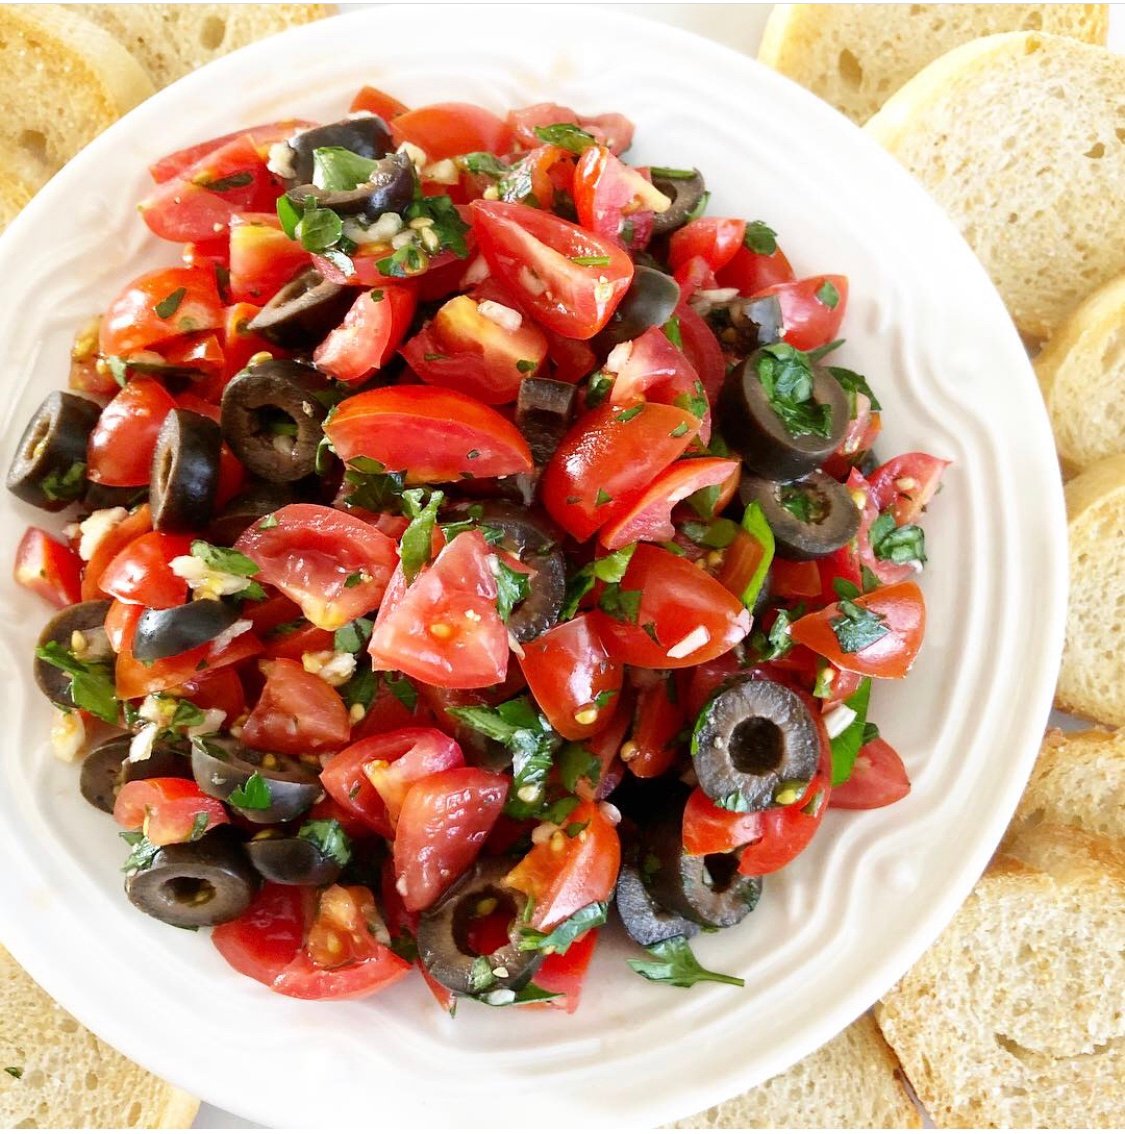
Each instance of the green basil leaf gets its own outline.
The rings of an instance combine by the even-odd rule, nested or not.
[[[363,157],[343,147],[333,146],[313,149],[313,185],[320,189],[330,191],[350,191],[368,182],[378,164],[376,160]]]
[[[687,988],[701,982],[712,982],[744,987],[745,981],[741,978],[715,972],[702,967],[694,955],[686,937],[678,936],[657,943],[646,950],[652,960],[629,959],[628,964],[633,971],[651,981],[666,983],[676,987]]]

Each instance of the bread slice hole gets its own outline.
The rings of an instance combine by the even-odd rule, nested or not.
[[[47,154],[47,140],[45,134],[36,130],[23,130],[19,135],[18,144],[23,151],[36,162],[46,164],[48,159]]]
[[[855,55],[847,48],[841,50],[838,59],[838,71],[845,84],[853,89],[858,89],[863,82],[863,69]]]
[[[1087,151],[1083,154],[1088,158],[1099,159],[1105,156],[1105,146],[1102,142],[1098,141]]]
[[[216,15],[208,15],[200,27],[200,42],[205,49],[211,51],[218,49],[225,38],[227,29],[226,20]]]

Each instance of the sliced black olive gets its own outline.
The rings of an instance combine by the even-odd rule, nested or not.
[[[201,414],[180,407],[169,412],[157,436],[151,469],[149,493],[154,529],[161,531],[198,531],[211,521],[219,476],[219,466],[222,435],[218,424]]]
[[[331,330],[340,324],[355,299],[355,289],[326,280],[315,267],[308,267],[283,286],[247,324],[247,329],[281,346],[289,348],[311,348],[323,340]]]
[[[735,853],[694,856],[684,850],[682,835],[682,808],[675,808],[643,830],[641,835],[639,867],[644,885],[659,907],[709,928],[721,928],[736,924],[754,910],[761,893],[760,878],[740,875],[738,869],[739,854]]]
[[[685,224],[702,199],[707,189],[702,175],[698,169],[692,169],[690,178],[672,178],[653,173],[653,185],[672,200],[671,206],[662,213],[653,214],[653,234],[657,236],[669,233]]]
[[[743,476],[740,486],[740,497],[744,507],[756,501],[761,507],[775,539],[779,554],[790,560],[808,560],[823,557],[848,543],[859,531],[860,513],[846,488],[827,474],[817,471],[799,480],[788,482],[771,481],[749,474]]]
[[[460,505],[450,510],[453,517],[473,517],[485,528],[502,533],[497,545],[515,554],[536,573],[530,580],[528,597],[514,607],[508,622],[508,628],[518,642],[530,641],[556,624],[565,598],[566,576],[566,561],[560,547],[562,536],[552,523],[517,504],[504,501],[489,501],[468,505]]]
[[[284,822],[302,816],[324,794],[319,776],[319,764],[306,764],[296,757],[262,752],[234,743],[222,745],[210,740],[205,744],[196,741],[192,750],[192,771],[197,784],[203,792],[226,803],[236,812],[252,822],[263,825]],[[268,798],[263,798],[263,807],[241,806],[230,799],[236,791],[243,791],[254,773],[265,781]]]
[[[328,885],[336,881],[341,871],[341,865],[337,860],[326,854],[310,840],[296,836],[253,838],[244,847],[253,866],[266,880],[288,885]]]
[[[164,777],[191,778],[190,757],[185,749],[159,742],[155,744],[148,759],[134,761],[128,759],[132,736],[122,735],[108,740],[90,752],[83,761],[80,774],[80,789],[82,794],[92,805],[105,812],[112,813],[116,795],[122,784],[134,780]]]
[[[651,267],[637,265],[629,288],[606,325],[591,342],[592,348],[600,355],[606,354],[617,344],[635,339],[651,327],[664,325],[673,314],[680,301],[681,292],[678,283],[670,275]]]
[[[574,410],[576,389],[573,384],[545,378],[527,378],[520,385],[516,410],[516,424],[528,443],[536,466],[544,466],[549,462],[570,425]]]
[[[376,159],[385,155],[391,147],[390,133],[383,119],[373,115],[357,115],[300,132],[288,140],[288,145],[293,154],[292,183],[299,185],[311,184],[314,172],[314,151],[319,148],[343,148],[361,157]]]
[[[362,214],[365,219],[374,220],[386,212],[402,213],[413,200],[415,177],[414,168],[407,154],[392,154],[379,159],[367,180],[352,189],[342,190],[321,189],[311,184],[302,184],[288,191],[289,198],[298,208],[302,207],[307,197],[313,197],[319,206],[330,209],[340,215]]]
[[[327,380],[312,367],[289,360],[270,360],[249,367],[234,378],[224,390],[221,404],[222,434],[236,455],[251,473],[271,482],[294,482],[314,472],[317,448],[323,436],[322,424],[328,410],[316,397],[326,389]]]
[[[811,472],[840,446],[849,420],[847,395],[837,380],[822,367],[813,365],[812,401],[829,409],[827,437],[811,433],[794,434],[770,404],[758,372],[758,364],[765,356],[757,350],[727,375],[719,398],[718,417],[723,423],[723,436],[730,448],[738,453],[750,471],[771,479],[792,480]]]
[[[735,683],[716,695],[701,711],[692,737],[692,757],[700,788],[712,801],[739,811],[762,810],[799,799],[815,774],[820,757],[820,730],[804,700],[789,688],[772,681],[749,678]]]
[[[117,507],[125,507],[128,511],[148,498],[148,486],[128,487],[110,486],[91,481],[87,483],[82,500],[83,510],[93,511]]]
[[[227,503],[208,528],[208,538],[215,546],[232,547],[242,533],[255,521],[288,504],[296,502],[297,497],[291,485],[256,481]]]
[[[133,643],[133,654],[139,662],[150,662],[176,655],[197,647],[213,640],[235,623],[239,617],[237,610],[232,606],[215,599],[201,599],[168,609],[146,609],[138,620]]]
[[[519,948],[520,917],[527,899],[526,895],[504,884],[503,878],[511,868],[511,862],[493,859],[479,861],[472,871],[437,905],[422,915],[417,932],[417,944],[421,961],[431,976],[452,992],[463,995],[479,995],[502,989],[517,991],[526,985],[542,962],[542,955],[534,951],[524,951]],[[469,931],[474,919],[492,914],[499,910],[511,916],[508,941],[499,949],[482,957],[469,946]]]
[[[7,474],[6,487],[20,499],[49,512],[57,512],[82,496],[87,487],[86,468],[88,439],[102,411],[96,403],[69,392],[54,390],[41,404],[24,430]]]
[[[250,904],[258,888],[259,880],[237,840],[227,832],[214,830],[196,841],[165,846],[155,855],[151,864],[126,877],[125,888],[128,899],[141,911],[165,923],[183,928],[217,925],[238,918]]]
[[[699,924],[680,915],[662,909],[645,887],[637,867],[623,865],[618,876],[615,899],[619,915],[628,935],[639,944],[646,947],[675,936],[691,937],[699,932]]]
[[[72,654],[80,661],[97,661],[112,662],[114,656],[104,629],[104,622],[111,603],[104,600],[92,600],[68,606],[56,614],[48,621],[37,642],[39,648],[53,642]],[[34,676],[39,689],[54,703],[68,707],[75,705],[70,695],[71,677],[65,671],[36,656],[34,664]]]
[[[705,317],[726,352],[742,358],[758,348],[781,340],[784,326],[780,303],[776,296],[769,295],[752,298],[739,297],[712,307]]]

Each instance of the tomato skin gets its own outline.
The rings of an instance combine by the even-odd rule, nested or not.
[[[406,471],[408,483],[448,482],[469,474],[475,477],[505,476],[532,470],[533,462],[525,439],[511,422],[477,400],[447,389],[422,386],[395,386],[366,391],[342,401],[324,430],[337,453],[345,463],[363,455],[379,461],[390,471]]]
[[[822,590],[820,570],[815,560],[801,561],[789,561],[775,556],[771,564],[770,589],[772,594],[781,597],[797,599],[818,597]]]
[[[430,105],[401,113],[390,122],[395,147],[407,140],[424,150],[430,163],[468,153],[482,151],[501,155],[510,148],[511,133],[506,123],[485,109],[468,103],[450,102]]]
[[[580,542],[590,538],[600,527],[624,517],[652,481],[685,451],[698,430],[698,418],[678,407],[641,403],[641,412],[608,403],[582,416],[564,437],[542,476],[541,487],[543,504],[555,521]]]
[[[369,781],[363,767],[372,760],[379,758],[377,753],[384,750],[380,745],[381,737],[375,736],[355,743],[325,760],[321,776],[321,781],[327,793],[336,804],[355,819],[363,823],[369,830],[386,838],[392,838],[394,833],[382,798]]]
[[[615,112],[591,116],[579,116],[578,122],[582,129],[591,134],[614,154],[619,155],[627,150],[631,145],[634,133],[634,124],[625,115]]]
[[[461,748],[453,739],[434,728],[402,728],[369,739],[370,760],[363,765],[364,774],[383,800],[391,828],[395,829],[406,796],[414,783],[434,773],[464,766],[465,762]]]
[[[704,319],[687,304],[686,300],[682,300],[675,312],[683,345],[683,352],[700,379],[709,402],[714,405],[720,393],[726,375],[726,364],[722,349],[716,337]]]
[[[224,714],[223,727],[229,728],[246,710],[245,692],[238,674],[231,668],[223,668],[203,673],[198,677],[186,681],[175,691],[177,695],[191,701],[203,710],[220,709]]]
[[[338,750],[348,745],[351,727],[347,709],[338,693],[317,675],[306,672],[300,662],[285,658],[277,658],[261,664],[267,680],[258,701],[244,724],[241,739],[252,748],[294,755]]]
[[[726,218],[702,217],[690,222],[674,232],[669,241],[668,263],[674,274],[687,262],[696,257],[702,258],[713,271],[717,272],[730,263],[742,245],[746,227],[745,221]]]
[[[688,854],[697,855],[728,853],[751,842],[760,837],[762,826],[762,812],[735,812],[716,806],[700,788],[695,787],[688,799],[683,813],[683,845]]]
[[[721,287],[736,287],[741,295],[749,297],[777,284],[790,283],[796,278],[791,266],[783,251],[778,246],[772,254],[757,253],[743,244],[735,253],[728,263],[716,272],[716,282]]]
[[[722,485],[741,469],[740,462],[718,458],[696,458],[677,461],[657,476],[628,512],[618,520],[603,527],[599,539],[608,550],[616,550],[638,540],[661,542],[670,540],[676,535],[671,513],[676,504],[704,487]]]
[[[601,707],[603,702],[613,706],[620,700],[624,674],[623,666],[610,659],[588,615],[583,614],[550,630],[523,644],[522,670],[539,706],[557,732],[568,740],[586,739],[604,728],[611,712]]]
[[[211,936],[212,943],[228,963],[239,973],[267,985],[295,958],[301,947],[306,924],[310,921],[315,900],[313,888],[266,882],[246,910],[238,918],[214,927]]]
[[[113,813],[115,822],[126,830],[142,830],[151,843],[160,846],[191,841],[199,815],[207,816],[204,832],[229,821],[225,808],[221,802],[204,794],[193,780],[169,777],[129,781],[120,788],[115,801]]]
[[[571,108],[552,103],[541,103],[511,110],[507,114],[507,123],[512,132],[514,141],[526,149],[534,149],[543,143],[535,132],[536,127],[543,127],[564,123],[578,126],[579,120],[578,115]]]
[[[83,601],[108,597],[97,585],[102,573],[119,551],[138,536],[152,530],[150,505],[146,502],[127,514],[121,522],[109,530],[96,546],[83,576],[81,597]]]
[[[478,768],[461,767],[434,773],[415,783],[406,794],[399,817],[394,844],[394,864],[398,888],[408,911],[428,909],[453,882],[473,864],[503,808],[509,785],[508,776]]]
[[[738,659],[733,652],[727,652],[708,662],[703,663],[689,671],[683,671],[683,678],[679,687],[685,698],[688,719],[693,721],[698,717],[704,706],[719,690],[728,679],[743,671]]]
[[[848,282],[846,277],[837,275],[823,275],[771,286],[762,290],[755,298],[775,296],[780,305],[784,330],[782,334],[783,340],[799,350],[809,351],[833,341],[837,337],[847,306]],[[834,288],[837,295],[836,303],[832,306],[820,297],[824,288]]]
[[[267,155],[271,145],[289,138],[295,132],[312,127],[316,124],[306,120],[290,119],[256,126],[237,131],[173,152],[149,166],[149,172],[155,182],[161,183],[181,175],[204,157],[241,138],[248,138],[261,155]]]
[[[271,636],[267,644],[268,655],[272,658],[282,658],[300,662],[306,653],[334,650],[334,633],[309,624],[282,634]]]
[[[534,847],[505,878],[505,883],[533,898],[535,903],[530,922],[532,927],[541,931],[549,931],[583,907],[593,902],[607,901],[615,886],[620,867],[620,841],[616,829],[594,802],[582,802],[567,816],[567,828],[586,824],[572,836],[561,828],[548,840]]]
[[[536,321],[549,330],[571,338],[589,339],[605,326],[630,285],[634,268],[629,255],[614,243],[548,213],[521,204],[478,200],[469,205],[478,242],[492,272],[531,311]],[[582,266],[572,258],[593,257],[598,266]]]
[[[551,953],[545,957],[534,978],[537,986],[560,996],[560,1000],[548,1002],[547,1007],[564,1009],[567,1014],[573,1014],[578,1009],[583,984],[597,944],[599,929],[593,929],[582,935],[563,953]]]
[[[691,667],[723,655],[748,634],[751,620],[748,610],[725,587],[690,562],[650,543],[638,544],[620,584],[621,592],[639,592],[637,619],[635,623],[610,616],[599,610],[592,615],[611,656],[628,665],[660,669]],[[701,627],[707,637],[683,654],[680,644],[693,641]],[[642,628],[651,624],[655,639]]]
[[[261,522],[252,523],[235,543],[236,549],[259,565],[258,581],[275,586],[300,606],[305,617],[320,629],[335,630],[379,605],[398,556],[394,542],[370,524],[339,510],[316,504],[287,504],[272,514],[274,525],[263,530]]]
[[[158,433],[166,416],[178,404],[156,380],[145,378],[134,378],[129,381],[103,410],[89,439],[87,476],[93,482],[116,487],[130,487],[146,485],[150,482],[152,459]]]
[[[839,603],[833,603],[821,610],[804,616],[791,626],[791,636],[794,642],[807,646],[840,669],[869,676],[898,679],[906,676],[920,648],[925,631],[926,611],[922,592],[915,582],[909,581],[878,588],[853,600],[856,606],[880,616],[887,634],[855,653],[844,653],[829,622],[840,615]]]
[[[586,149],[579,159],[574,173],[573,198],[579,220],[583,227],[626,248],[637,249],[644,247],[651,236],[654,210],[658,205],[667,208],[667,199],[641,172],[624,164],[605,147],[592,145]]]
[[[181,605],[187,599],[187,582],[173,573],[170,563],[173,558],[190,553],[191,537],[157,532],[151,532],[138,537],[121,550],[103,571],[98,584],[102,592],[124,602],[141,604],[154,609],[166,609]]]
[[[387,285],[361,293],[346,315],[341,325],[333,330],[314,352],[314,362],[319,369],[340,381],[356,385],[368,378],[388,362],[400,344],[414,316],[416,301],[414,290],[406,287]]]
[[[868,480],[872,500],[878,513],[893,508],[896,526],[917,523],[929,501],[938,490],[943,472],[950,462],[924,453],[908,453],[893,458],[873,471]]]
[[[674,763],[680,748],[677,739],[686,722],[685,712],[678,696],[674,676],[670,674],[639,689],[637,694],[630,740],[632,747],[623,749],[623,757],[630,772],[639,778],[650,778],[664,774]]]
[[[830,807],[851,810],[863,810],[881,808],[902,799],[909,793],[911,786],[907,772],[897,751],[880,736],[864,744],[858,753],[850,779],[832,788]]]
[[[81,575],[83,563],[75,550],[51,537],[45,530],[30,526],[22,537],[16,552],[13,576],[16,582],[37,594],[56,607],[64,607],[81,601]]]
[[[138,352],[185,334],[222,328],[224,319],[223,305],[218,292],[214,270],[210,267],[171,267],[154,270],[137,277],[114,298],[103,315],[99,331],[99,350],[102,355],[128,358]],[[183,287],[184,295],[166,317],[157,313],[156,308],[171,297]]]
[[[300,270],[311,263],[309,255],[298,242],[290,239],[282,230],[276,215],[263,213],[246,213],[233,216],[230,222],[230,294],[234,301],[263,304],[269,299]]]
[[[349,107],[349,113],[364,111],[371,113],[387,122],[406,112],[408,107],[392,96],[376,88],[365,85],[355,95]]]

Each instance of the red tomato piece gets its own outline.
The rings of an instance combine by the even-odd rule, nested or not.
[[[211,240],[227,226],[236,213],[271,211],[280,192],[280,184],[266,167],[265,159],[248,136],[241,136],[208,153],[179,173],[160,184],[139,206],[142,218],[153,234],[168,240],[180,242]]]
[[[478,530],[459,534],[445,546],[432,565],[422,571],[396,602],[393,583],[374,626],[369,650],[376,669],[395,669],[425,683],[442,687],[468,689],[486,687],[505,680],[509,654],[508,631],[496,608],[497,580],[490,563],[495,556]]]
[[[552,103],[542,103],[508,111],[507,122],[513,134],[514,141],[526,149],[534,149],[543,142],[535,132],[537,127],[543,127],[565,123],[577,126],[579,121],[578,114],[568,107]]]
[[[720,268],[716,274],[718,287],[736,287],[741,295],[750,297],[773,285],[793,282],[796,277],[788,260],[779,246],[770,254],[756,252],[743,243],[726,265]]]
[[[877,468],[868,479],[872,500],[878,512],[893,509],[896,525],[901,526],[918,522],[926,506],[940,487],[941,476],[950,462],[924,453],[909,453],[894,458]]]
[[[174,152],[150,165],[149,171],[155,182],[161,183],[181,175],[204,157],[241,138],[248,138],[262,156],[268,156],[268,150],[274,143],[286,140],[296,132],[316,124],[305,120],[291,119],[252,127],[221,136]]]
[[[762,812],[734,812],[718,806],[710,800],[700,788],[696,787],[688,798],[683,815],[683,842],[685,851],[692,855],[726,854],[746,845],[760,837],[762,828]]]
[[[319,676],[306,672],[300,662],[286,658],[276,658],[261,665],[266,675],[266,683],[257,703],[243,726],[242,740],[253,748],[293,755],[339,750],[348,745],[351,727],[347,709],[338,693]]]
[[[113,813],[115,822],[124,829],[133,831],[142,830],[151,843],[160,846],[185,842],[199,838],[207,830],[230,821],[221,802],[204,794],[193,780],[170,777],[132,780],[123,785],[116,796]]]
[[[87,475],[91,481],[110,486],[127,487],[147,485],[150,479],[152,459],[158,433],[166,416],[178,404],[156,380],[145,378],[134,378],[129,381],[103,410],[89,440]]]
[[[744,220],[710,217],[703,217],[689,222],[673,233],[670,239],[668,257],[669,265],[674,273],[688,261],[696,257],[702,258],[714,273],[730,263],[743,244],[746,225]]]
[[[633,280],[633,262],[622,248],[556,216],[525,205],[498,201],[474,201],[470,207],[478,241],[490,269],[505,287],[514,292],[539,323],[558,334],[577,339],[589,339],[605,326]]]
[[[604,146],[590,146],[580,156],[574,175],[573,197],[579,220],[583,227],[628,249],[644,248],[651,236],[654,211],[665,212],[671,202],[641,172],[623,163]]]
[[[414,316],[416,300],[413,290],[401,286],[387,285],[360,293],[341,324],[314,351],[314,361],[318,368],[338,380],[350,384],[363,382],[387,363],[399,346]]]
[[[821,575],[816,561],[789,561],[775,556],[771,564],[770,589],[772,595],[793,599],[806,599],[820,596],[822,589]]]
[[[364,770],[366,764],[379,757],[381,737],[375,736],[357,742],[325,760],[321,776],[321,781],[327,793],[336,804],[355,819],[360,821],[370,830],[389,839],[394,836],[383,799],[369,781]]]
[[[504,476],[530,471],[533,466],[528,444],[512,423],[475,399],[453,391],[421,386],[396,386],[367,391],[342,401],[324,429],[336,452],[345,463],[364,456],[379,461],[390,471],[405,471],[409,483],[430,483],[454,480],[467,475],[478,477]]]
[[[674,271],[673,276],[680,287],[681,299],[688,302],[697,291],[714,289],[718,287],[714,272],[705,257],[696,255],[687,260]]]
[[[505,153],[510,148],[511,134],[506,123],[487,110],[468,103],[449,102],[431,105],[403,112],[391,121],[392,138],[397,147],[407,140],[425,151],[428,161],[433,162],[473,152]]]
[[[267,985],[294,959],[301,948],[306,926],[311,920],[315,900],[313,887],[290,886],[266,881],[247,909],[238,918],[214,927],[211,936],[212,943],[228,963],[239,973]]]
[[[224,383],[244,368],[252,356],[264,350],[276,356],[284,356],[285,352],[280,350],[276,345],[248,330],[248,325],[261,309],[258,305],[246,303],[236,303],[226,309],[223,334],[223,344],[225,365],[223,373]]]
[[[384,275],[377,266],[380,262],[386,260],[389,254],[385,245],[367,245],[362,247],[350,256],[352,266],[350,272],[345,272],[337,264],[318,255],[312,255],[313,264],[325,279],[334,283],[360,287],[381,287],[388,284],[402,285],[404,277]],[[464,270],[464,260],[448,249],[430,257],[421,271],[409,276],[410,281],[417,281],[419,298],[424,301],[437,297],[454,288]],[[471,230],[465,234],[468,255],[473,254],[474,238]],[[453,274],[452,279],[447,275],[451,270]]]
[[[110,528],[97,544],[87,566],[82,581],[82,601],[108,597],[98,586],[102,573],[119,551],[140,535],[152,529],[151,510],[147,502],[127,514],[121,522]]]
[[[679,688],[685,696],[687,718],[694,721],[705,705],[719,690],[728,679],[743,672],[741,664],[733,652],[728,652],[708,662],[703,663],[691,671],[683,671]]]
[[[235,302],[265,303],[300,270],[311,263],[309,254],[300,244],[285,235],[275,214],[245,213],[231,217],[229,247],[230,293]]]
[[[405,797],[413,784],[434,773],[465,765],[464,757],[460,747],[453,739],[434,728],[404,728],[369,739],[371,759],[363,765],[364,773],[383,801],[392,830],[396,827]]]
[[[568,1014],[572,1014],[578,1009],[583,984],[596,947],[599,931],[595,929],[581,935],[564,953],[557,952],[547,955],[535,975],[535,984],[546,991],[558,994],[560,999],[548,1002],[548,1006],[565,1010]]]
[[[561,442],[544,473],[541,484],[543,504],[554,519],[578,540],[586,540],[605,524],[615,522],[628,513],[653,479],[679,457],[693,440],[698,428],[698,418],[678,407],[641,403],[626,408],[608,403],[582,416]]]
[[[624,674],[623,667],[610,659],[588,615],[582,614],[523,644],[522,670],[536,701],[556,731],[569,740],[579,740],[592,736],[603,728],[620,700]]]
[[[373,114],[387,122],[408,110],[407,106],[392,96],[376,88],[365,85],[355,95],[349,107],[349,113],[366,112]]]
[[[751,616],[741,602],[717,581],[684,558],[648,543],[638,544],[620,584],[620,594],[634,596],[637,617],[613,617],[599,610],[592,615],[611,655],[625,664],[650,668],[680,668],[696,665],[724,654],[749,633]]]
[[[271,636],[267,644],[269,656],[275,658],[285,658],[300,662],[304,654],[325,651],[332,651],[334,647],[334,633],[306,623],[293,630]]]
[[[902,799],[909,793],[911,785],[901,758],[895,749],[881,738],[876,738],[863,745],[858,754],[849,780],[832,788],[830,806],[842,809],[863,810],[883,807]]]
[[[591,134],[614,154],[618,156],[630,147],[634,133],[634,124],[625,116],[616,112],[612,112],[593,116],[579,116],[579,125],[587,132]]]
[[[679,738],[686,722],[684,707],[681,703],[674,675],[670,675],[641,686],[637,694],[630,740],[622,749],[622,757],[631,773],[639,778],[650,778],[664,774],[673,764],[680,750]]]
[[[739,529],[731,543],[722,553],[722,562],[715,576],[718,582],[731,593],[742,599],[758,571],[766,554],[766,549],[760,541],[748,532]]]
[[[459,295],[445,303],[427,327],[407,343],[402,354],[412,369],[425,383],[457,389],[490,405],[501,405],[515,401],[524,377],[537,373],[547,355],[548,345],[545,335],[515,310],[487,301],[479,304],[467,295]],[[500,317],[521,325],[508,327],[488,316],[497,310]]]
[[[428,909],[453,882],[475,862],[490,831],[503,809],[509,786],[508,776],[478,768],[461,767],[434,773],[415,783],[406,794],[399,817],[394,844],[394,864],[398,890],[408,911]]]
[[[775,296],[779,302],[782,318],[783,340],[799,350],[810,351],[836,339],[846,310],[848,293],[847,277],[836,275],[823,275],[764,288],[756,297]]]
[[[857,617],[842,611],[837,602],[793,622],[790,633],[794,642],[805,645],[841,669],[874,677],[905,678],[920,648],[925,628],[925,603],[920,589],[912,580],[880,588],[851,600],[860,613]],[[850,640],[869,643],[853,650],[846,649]],[[880,629],[884,633],[870,641]]]
[[[615,886],[620,866],[620,841],[615,827],[605,816],[596,802],[581,802],[567,817],[566,828],[558,830],[546,841],[534,847],[505,878],[505,883],[531,897],[535,903],[530,922],[532,927],[544,932],[549,931],[583,907],[594,902],[607,901]]]
[[[608,550],[616,550],[638,540],[661,542],[672,540],[676,532],[671,518],[674,505],[701,489],[723,484],[741,469],[740,462],[717,458],[697,458],[678,461],[657,476],[629,511],[618,520],[602,528],[599,540]]]
[[[721,346],[706,321],[682,299],[675,313],[683,346],[683,353],[693,367],[702,383],[709,402],[713,405],[718,398],[726,373],[726,364]]]
[[[246,710],[245,692],[237,672],[229,667],[208,672],[184,682],[176,691],[177,695],[191,702],[202,710],[219,709],[224,713],[223,727],[230,727]]]
[[[224,323],[224,308],[219,295],[214,269],[209,267],[173,267],[154,270],[136,278],[113,299],[102,317],[99,334],[99,350],[102,355],[126,358],[155,345],[167,342],[182,335],[221,328]]]
[[[700,420],[699,439],[705,446],[710,440],[711,420],[709,403],[698,374],[682,352],[670,341],[661,328],[653,327],[631,342],[619,345],[611,354],[606,364],[606,370],[617,373],[609,396],[615,404],[630,404],[639,399],[677,406],[688,411]]]
[[[378,607],[397,559],[395,542],[359,518],[329,507],[312,504],[286,505],[272,514],[272,525],[263,528],[261,520],[249,526],[236,543],[236,549],[259,565],[258,581],[274,586],[300,606],[306,619],[324,630],[334,630]]]
[[[124,602],[140,604],[155,609],[165,609],[181,605],[187,599],[187,582],[172,572],[171,559],[190,553],[191,537],[157,532],[151,532],[138,537],[121,550],[104,570],[99,581],[99,587],[102,592]]]
[[[56,607],[64,607],[81,601],[81,576],[83,562],[73,548],[57,541],[41,528],[29,527],[22,538],[16,552],[13,576],[16,582],[36,593]]]

